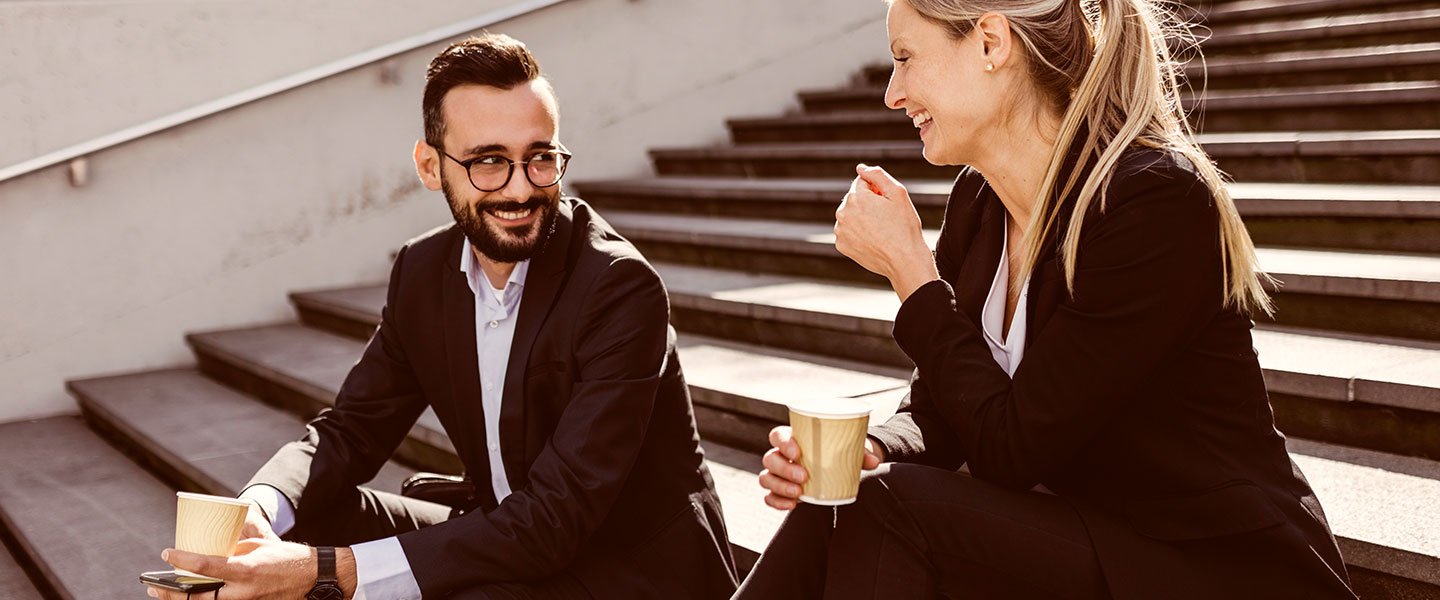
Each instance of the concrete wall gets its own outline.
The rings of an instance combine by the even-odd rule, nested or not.
[[[0,183],[0,422],[73,411],[75,403],[62,391],[65,378],[187,364],[193,360],[183,342],[184,332],[294,319],[284,294],[294,290],[384,281],[390,252],[406,239],[450,218],[441,197],[419,188],[408,154],[420,132],[419,101],[424,66],[442,44],[401,55],[392,62],[400,78],[385,82],[380,65],[366,67],[88,157],[93,180],[84,188],[71,187],[61,166]],[[723,142],[725,117],[777,113],[793,107],[795,90],[843,84],[863,64],[886,58],[882,1],[777,2],[770,0],[574,0],[491,28],[527,41],[555,82],[562,103],[562,137],[577,156],[569,178],[605,178],[648,173],[648,147]]]
[[[154,118],[403,37],[445,25],[506,4],[506,0],[427,0],[422,11],[409,2],[374,0],[13,0],[0,2],[0,128],[5,141],[0,146],[1,167]]]

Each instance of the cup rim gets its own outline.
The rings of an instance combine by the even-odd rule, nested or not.
[[[869,416],[874,409],[868,402],[852,398],[831,398],[827,399],[810,399],[793,401],[788,404],[788,408],[792,411],[802,415],[814,418],[855,418],[863,416]]]
[[[178,498],[181,498],[225,504],[233,506],[244,506],[248,508],[250,502],[246,500],[205,494],[177,491],[176,494]]]

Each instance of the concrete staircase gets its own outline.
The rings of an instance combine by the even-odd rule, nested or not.
[[[1282,281],[1277,319],[1259,324],[1254,335],[1280,428],[1327,510],[1359,592],[1366,598],[1440,598],[1440,22],[1440,2],[1357,0],[1245,0],[1202,5],[1213,35],[1205,45],[1209,77],[1204,100],[1188,96],[1206,147],[1237,180],[1232,190],[1268,269]],[[856,162],[885,165],[907,182],[933,238],[954,171],[924,164],[912,125],[881,105],[888,67],[870,67],[844,88],[800,92],[798,113],[730,120],[731,146],[653,150],[657,178],[577,182],[576,189],[646,253],[667,283],[701,431],[740,563],[749,566],[784,516],[765,507],[755,479],[768,428],[785,421],[784,403],[795,398],[849,396],[870,400],[883,420],[901,399],[910,365],[889,336],[898,301],[887,288],[834,251],[830,220]],[[377,323],[385,287],[371,285],[291,294],[299,322],[190,334],[196,366],[68,382],[84,416],[0,424],[0,535],[10,552],[0,554],[0,598],[108,598],[141,593],[136,574],[163,567],[157,552],[172,541],[174,489],[231,495],[279,445],[298,436],[302,422],[329,403]],[[372,485],[391,490],[413,469],[456,472],[459,461],[433,415],[426,414]],[[1198,62],[1188,72],[1201,90]]]

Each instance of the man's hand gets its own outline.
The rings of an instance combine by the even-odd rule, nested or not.
[[[237,545],[235,554],[230,557],[209,556],[171,549],[163,551],[160,558],[177,568],[211,577],[223,579],[226,583],[220,594],[226,600],[291,600],[304,597],[314,585],[317,576],[318,562],[316,549],[305,545],[270,539],[257,538],[241,540]],[[336,548],[338,582],[346,598],[353,597],[356,586],[354,556],[348,548]],[[185,600],[185,593],[151,586],[148,590],[149,596],[166,600]]]
[[[278,541],[280,538],[274,532],[271,524],[258,504],[254,500],[250,500],[250,505],[241,534],[241,539],[266,539]]]
[[[772,507],[779,510],[792,510],[798,505],[801,492],[801,485],[808,477],[808,473],[798,463],[800,452],[799,446],[792,438],[791,428],[787,426],[779,426],[771,430],[769,439],[773,447],[762,457],[762,463],[765,468],[759,475],[759,484],[769,491],[764,501]],[[884,460],[884,450],[868,436],[865,441],[865,450],[862,469],[876,469]]]

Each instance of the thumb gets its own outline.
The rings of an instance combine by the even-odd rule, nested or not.
[[[228,579],[227,559],[224,557],[203,555],[171,548],[163,551],[160,558],[176,568],[220,579]]]
[[[875,193],[894,200],[906,198],[906,191],[904,186],[881,167],[869,166],[862,163],[857,165],[856,172],[860,179],[866,182]]]

